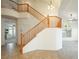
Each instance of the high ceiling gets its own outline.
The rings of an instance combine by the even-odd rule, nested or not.
[[[67,19],[70,18],[70,14],[72,14],[72,15],[76,20],[77,18],[78,14],[77,16],[78,12],[78,0],[63,0],[61,4],[61,6],[59,12],[60,16],[62,16],[62,17]]]

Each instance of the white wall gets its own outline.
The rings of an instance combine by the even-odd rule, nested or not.
[[[74,21],[72,25],[72,36],[73,40],[78,40],[78,21]]]
[[[1,15],[9,16],[12,17],[19,18],[19,13],[13,9],[3,8],[1,8]]]
[[[5,43],[5,28],[6,24],[10,24],[15,23],[16,25],[16,19],[10,18],[9,18],[2,16],[1,21],[1,45],[4,45]]]
[[[2,18],[1,21],[1,45],[5,45],[5,36],[3,35],[5,35],[4,31],[5,31],[4,27],[5,29],[4,18]]]
[[[22,11],[20,14],[20,18],[17,20],[17,24],[18,30],[17,28],[18,34],[18,45],[20,42],[19,38],[20,40],[20,33],[22,32],[26,32],[33,27],[38,23],[39,23],[39,20],[38,20],[34,17],[28,13],[26,12],[23,13]]]
[[[24,53],[36,50],[56,50],[54,51],[61,49],[62,47],[62,30],[59,28],[47,28],[45,29],[38,34],[36,34],[38,35],[27,44],[23,47],[23,53]]]

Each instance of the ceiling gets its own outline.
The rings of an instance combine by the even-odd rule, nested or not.
[[[71,13],[72,15],[75,19],[78,19],[77,15],[78,17],[77,13],[78,15],[78,0],[63,0],[60,7],[59,11],[59,15],[65,19],[67,19],[71,18],[70,15]]]

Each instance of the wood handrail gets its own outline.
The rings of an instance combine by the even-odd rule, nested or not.
[[[18,3],[12,0],[8,0],[16,4],[17,6],[18,4]]]
[[[12,0],[8,0],[16,4],[17,5],[26,5],[34,10],[35,11],[42,16],[45,17],[45,16],[36,10],[27,3],[21,4],[22,3],[18,3]],[[28,6],[28,5],[29,5],[30,6]]]
[[[26,3],[22,4],[17,4],[20,5],[27,5],[29,9],[29,6],[31,8],[39,14],[44,17],[46,17],[44,15],[39,12],[31,6],[29,4]]]
[[[49,19],[51,17],[55,17],[62,20],[63,19],[57,16],[49,16]]]
[[[22,3],[18,3],[18,5],[27,5],[27,3],[21,4]]]
[[[42,25],[43,24],[43,21],[47,21],[47,18],[43,19],[42,21],[37,24],[37,25],[35,25],[34,27],[27,31],[27,32],[24,33],[21,33],[21,35],[22,37],[21,37],[21,44],[22,46],[25,46],[26,43],[27,43],[33,39],[33,37],[35,37],[37,33],[44,29],[44,28],[47,28],[47,26],[45,25],[46,26]],[[42,26],[40,26],[41,24]],[[44,26],[43,28],[42,26]],[[38,29],[39,27],[40,29]],[[34,33],[32,33],[34,31]],[[32,34],[31,36],[30,34]],[[27,40],[27,41],[24,40]],[[23,42],[26,42],[26,43]],[[27,37],[27,38],[26,38]],[[28,41],[28,42],[27,41]]]
[[[42,14],[29,5],[29,7],[31,7],[31,8],[42,16],[44,17],[46,17]]]
[[[46,18],[44,19],[37,24],[32,28],[28,30],[28,31],[23,34],[25,34],[29,32],[36,27],[46,19],[48,18]]]

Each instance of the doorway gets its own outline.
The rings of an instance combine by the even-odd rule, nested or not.
[[[63,29],[62,34],[63,35],[63,39],[67,41],[78,41],[78,33],[77,35],[78,31],[78,23],[77,19],[73,19],[71,20],[63,20],[63,27],[62,25]]]
[[[14,23],[12,24],[6,24],[5,27],[5,39],[6,43],[16,43],[16,24]]]

